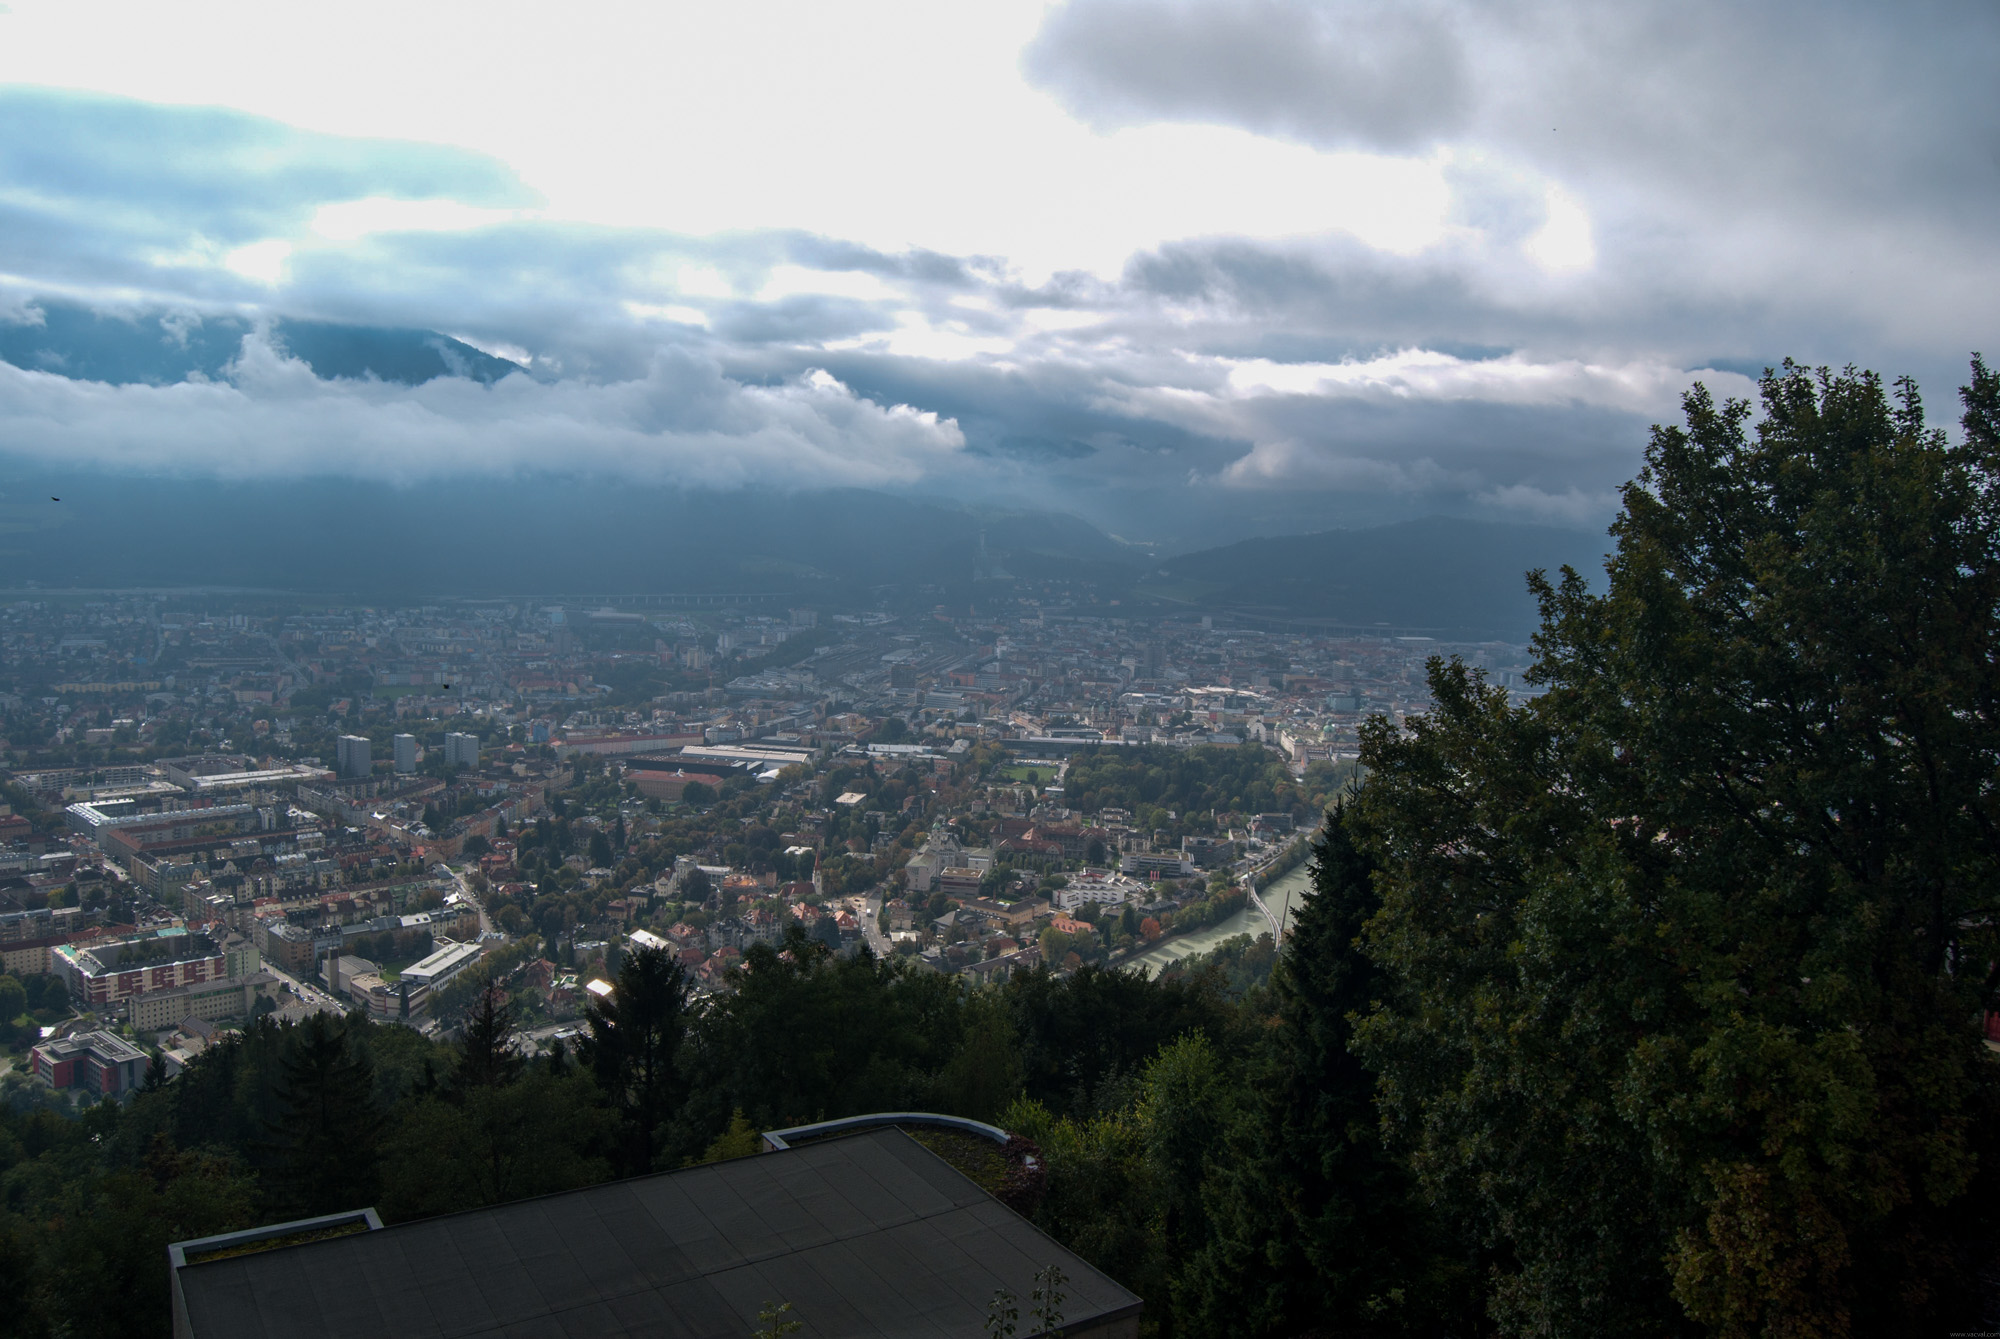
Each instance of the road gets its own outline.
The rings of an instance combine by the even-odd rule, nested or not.
[[[464,896],[471,900],[477,909],[482,937],[493,932],[493,926],[482,901],[469,885],[464,870],[443,865],[455,880]]]
[[[879,929],[880,917],[883,906],[882,898],[878,895],[869,895],[861,900],[862,912],[859,918],[870,950],[879,960],[893,956],[894,946],[890,938]]]
[[[279,980],[291,993],[311,1007],[319,1011],[348,1012],[349,1006],[320,987],[300,980],[267,961],[263,965],[263,969]]]

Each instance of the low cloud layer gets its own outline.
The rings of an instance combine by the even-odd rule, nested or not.
[[[924,479],[963,447],[957,427],[929,412],[868,402],[822,371],[772,386],[747,386],[725,379],[711,362],[663,353],[642,378],[608,382],[539,382],[518,373],[487,386],[460,377],[440,377],[415,387],[372,380],[324,380],[253,332],[224,380],[185,381],[167,386],[90,382],[0,364],[0,435],[15,456],[45,465],[245,478],[362,477],[409,484],[463,476],[522,476],[557,470],[723,489],[764,482],[796,487],[907,485]]]

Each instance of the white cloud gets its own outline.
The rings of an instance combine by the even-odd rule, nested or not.
[[[752,0],[724,6],[594,5],[578,9],[436,3],[415,12],[386,0],[357,0],[334,25],[315,14],[235,0],[208,0],[199,24],[180,11],[130,5],[115,24],[61,3],[27,6],[0,52],[0,80],[103,91],[165,103],[232,106],[314,130],[461,145],[510,163],[545,201],[544,218],[712,235],[760,229],[802,229],[894,252],[914,245],[946,253],[1002,256],[1032,278],[1078,267],[1111,277],[1134,252],[1176,237],[1344,232],[1399,254],[1435,243],[1448,197],[1438,162],[1389,154],[1328,153],[1224,125],[1138,125],[1100,134],[1024,80],[1017,59],[1043,19],[1042,0],[951,6],[891,0],[833,11],[801,0]],[[365,200],[330,206],[312,223],[323,236],[347,240],[387,230],[473,228],[492,221],[485,210],[450,211],[450,203]]]
[[[1337,363],[1279,363],[1266,360],[1213,360],[1226,370],[1228,391],[1236,398],[1270,395],[1386,398],[1400,400],[1484,401],[1498,404],[1555,406],[1590,405],[1645,414],[1670,413],[1688,384],[1689,374],[1668,363],[1650,361],[1603,366],[1572,359],[1539,361],[1522,354],[1473,361],[1433,350],[1408,348],[1375,358]],[[1705,378],[1719,394],[1748,395],[1755,384],[1737,373],[1712,373]]]
[[[1525,484],[1511,484],[1487,489],[1476,494],[1474,500],[1498,511],[1531,520],[1577,527],[1601,524],[1618,509],[1621,500],[1616,490],[1588,491],[1572,486],[1558,493],[1544,490]]]
[[[502,341],[484,339],[460,333],[449,336],[490,355],[527,367],[534,362],[533,354],[523,346]]]
[[[898,291],[872,272],[823,270],[788,263],[774,267],[755,300],[762,302],[773,302],[796,296],[808,295],[842,297],[862,301],[895,301],[899,296]]]
[[[1222,470],[1216,480],[1229,487],[1251,489],[1311,487],[1380,494],[1407,494],[1451,488],[1460,489],[1476,482],[1476,475],[1448,470],[1430,457],[1400,460],[1333,452],[1296,439],[1259,440],[1251,450]]]
[[[711,266],[684,265],[678,268],[674,281],[675,288],[684,296],[729,299],[736,296],[733,285],[720,271]]]
[[[413,388],[374,381],[325,381],[252,334],[226,381],[112,386],[0,365],[0,435],[14,455],[88,467],[262,478],[349,476],[409,482],[455,476],[504,476],[552,469],[709,486],[886,486],[913,483],[955,462],[964,444],[957,424],[931,413],[871,402],[823,372],[768,387],[731,382],[706,363],[662,358],[644,378],[607,384],[545,383],[514,375],[489,386],[443,377]]]
[[[1551,185],[1545,190],[1546,221],[1523,245],[1524,252],[1546,271],[1559,272],[1588,269],[1595,263],[1596,249],[1590,218],[1583,206],[1558,186]]]
[[[678,324],[706,328],[709,324],[709,315],[700,309],[678,304],[650,304],[633,301],[627,301],[620,305],[628,314],[641,319],[658,319]]]
[[[384,232],[460,232],[504,222],[525,216],[523,211],[472,207],[449,199],[411,200],[372,197],[321,206],[313,216],[308,228],[320,237],[337,242],[350,242]]]
[[[241,276],[269,285],[275,285],[284,278],[286,265],[294,250],[292,243],[283,239],[273,238],[245,245],[229,251],[223,258],[224,267]]]

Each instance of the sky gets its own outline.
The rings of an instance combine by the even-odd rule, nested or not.
[[[1971,351],[1991,348],[2000,272],[1990,240],[2000,189],[2000,10],[1986,4],[1305,3],[1300,0],[1076,0],[1055,4],[272,4],[12,0],[0,9],[0,322],[32,328],[56,302],[155,323],[165,340],[228,317],[249,322],[222,374],[148,386],[0,365],[0,460],[66,467],[229,477],[360,477],[419,487],[471,474],[738,487],[856,486],[1076,513],[1121,536],[1180,547],[1438,513],[1599,529],[1687,387],[1752,397],[1758,370],[1783,358],[1914,374],[1946,424]],[[439,331],[522,365],[492,386],[448,377],[416,387],[315,377],[271,327],[287,318]]]

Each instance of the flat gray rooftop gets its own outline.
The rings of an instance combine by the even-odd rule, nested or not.
[[[765,1304],[788,1301],[806,1336],[980,1336],[993,1291],[1006,1287],[1020,1297],[1024,1335],[1034,1274],[1053,1263],[1069,1277],[1064,1315],[1070,1333],[1135,1334],[1139,1299],[1062,1247],[900,1131],[888,1128],[725,1162],[185,1267],[178,1271],[189,1333],[197,1339],[370,1339],[444,1336],[748,1339]]]

